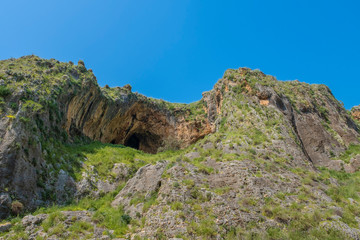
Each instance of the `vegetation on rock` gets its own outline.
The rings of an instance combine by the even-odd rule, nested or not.
[[[0,140],[0,217],[4,219],[0,227],[0,239],[98,239],[102,238],[153,239],[181,238],[186,239],[358,239],[360,235],[360,160],[359,127],[354,110],[349,114],[325,85],[311,85],[294,81],[282,82],[257,70],[246,69],[227,70],[211,91],[204,93],[200,101],[190,104],[178,104],[150,98],[131,92],[131,86],[99,88],[92,71],[87,70],[83,61],[75,65],[54,60],[45,60],[35,56],[27,56],[22,58],[0,61]]]

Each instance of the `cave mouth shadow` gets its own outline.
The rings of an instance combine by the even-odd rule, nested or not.
[[[132,134],[124,141],[124,145],[144,152],[153,154],[157,153],[158,148],[162,145],[163,142],[161,137],[157,135],[147,131],[145,132],[136,132]]]
[[[140,140],[137,136],[136,134],[133,134],[125,143],[124,145],[135,149],[139,150],[140,144]]]

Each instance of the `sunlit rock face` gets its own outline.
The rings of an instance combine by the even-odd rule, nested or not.
[[[351,115],[352,115],[354,119],[360,122],[360,106],[355,106],[357,107],[353,107],[351,111]]]
[[[197,106],[203,113],[189,120],[189,111],[185,108],[171,110],[159,104],[157,100],[150,99],[143,96],[132,93],[122,88],[115,89],[121,94],[121,98],[113,99],[109,100],[97,86],[93,84],[88,91],[82,91],[65,104],[66,118],[65,128],[70,137],[83,134],[93,140],[100,141],[104,143],[121,144],[150,153],[155,153],[169,140],[176,141],[179,148],[183,148],[214,131],[215,116],[207,117],[208,108],[212,108],[212,99],[216,104],[216,98],[211,92],[207,100],[209,103],[207,109],[204,104]]]

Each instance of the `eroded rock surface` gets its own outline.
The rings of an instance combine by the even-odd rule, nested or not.
[[[144,197],[145,199],[150,198],[153,193],[157,193],[162,183],[162,175],[168,163],[165,161],[161,161],[154,165],[147,165],[139,169],[133,178],[128,181],[125,187],[121,190],[112,203],[112,206],[116,207],[121,204],[129,214],[132,218],[136,216],[136,212],[140,212],[142,205],[138,206],[133,206],[130,204],[130,200],[135,197]]]
[[[360,106],[358,106],[354,107],[351,111],[351,113],[354,119],[360,122]]]

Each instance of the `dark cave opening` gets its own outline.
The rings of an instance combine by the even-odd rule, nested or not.
[[[137,136],[136,134],[133,134],[125,143],[124,145],[135,149],[139,150],[140,144],[140,140]]]
[[[156,153],[158,149],[161,145],[162,144],[162,140],[160,136],[154,134],[147,131],[145,132],[136,132],[132,134],[124,141],[124,145],[129,147],[149,153],[153,153],[152,154]]]

